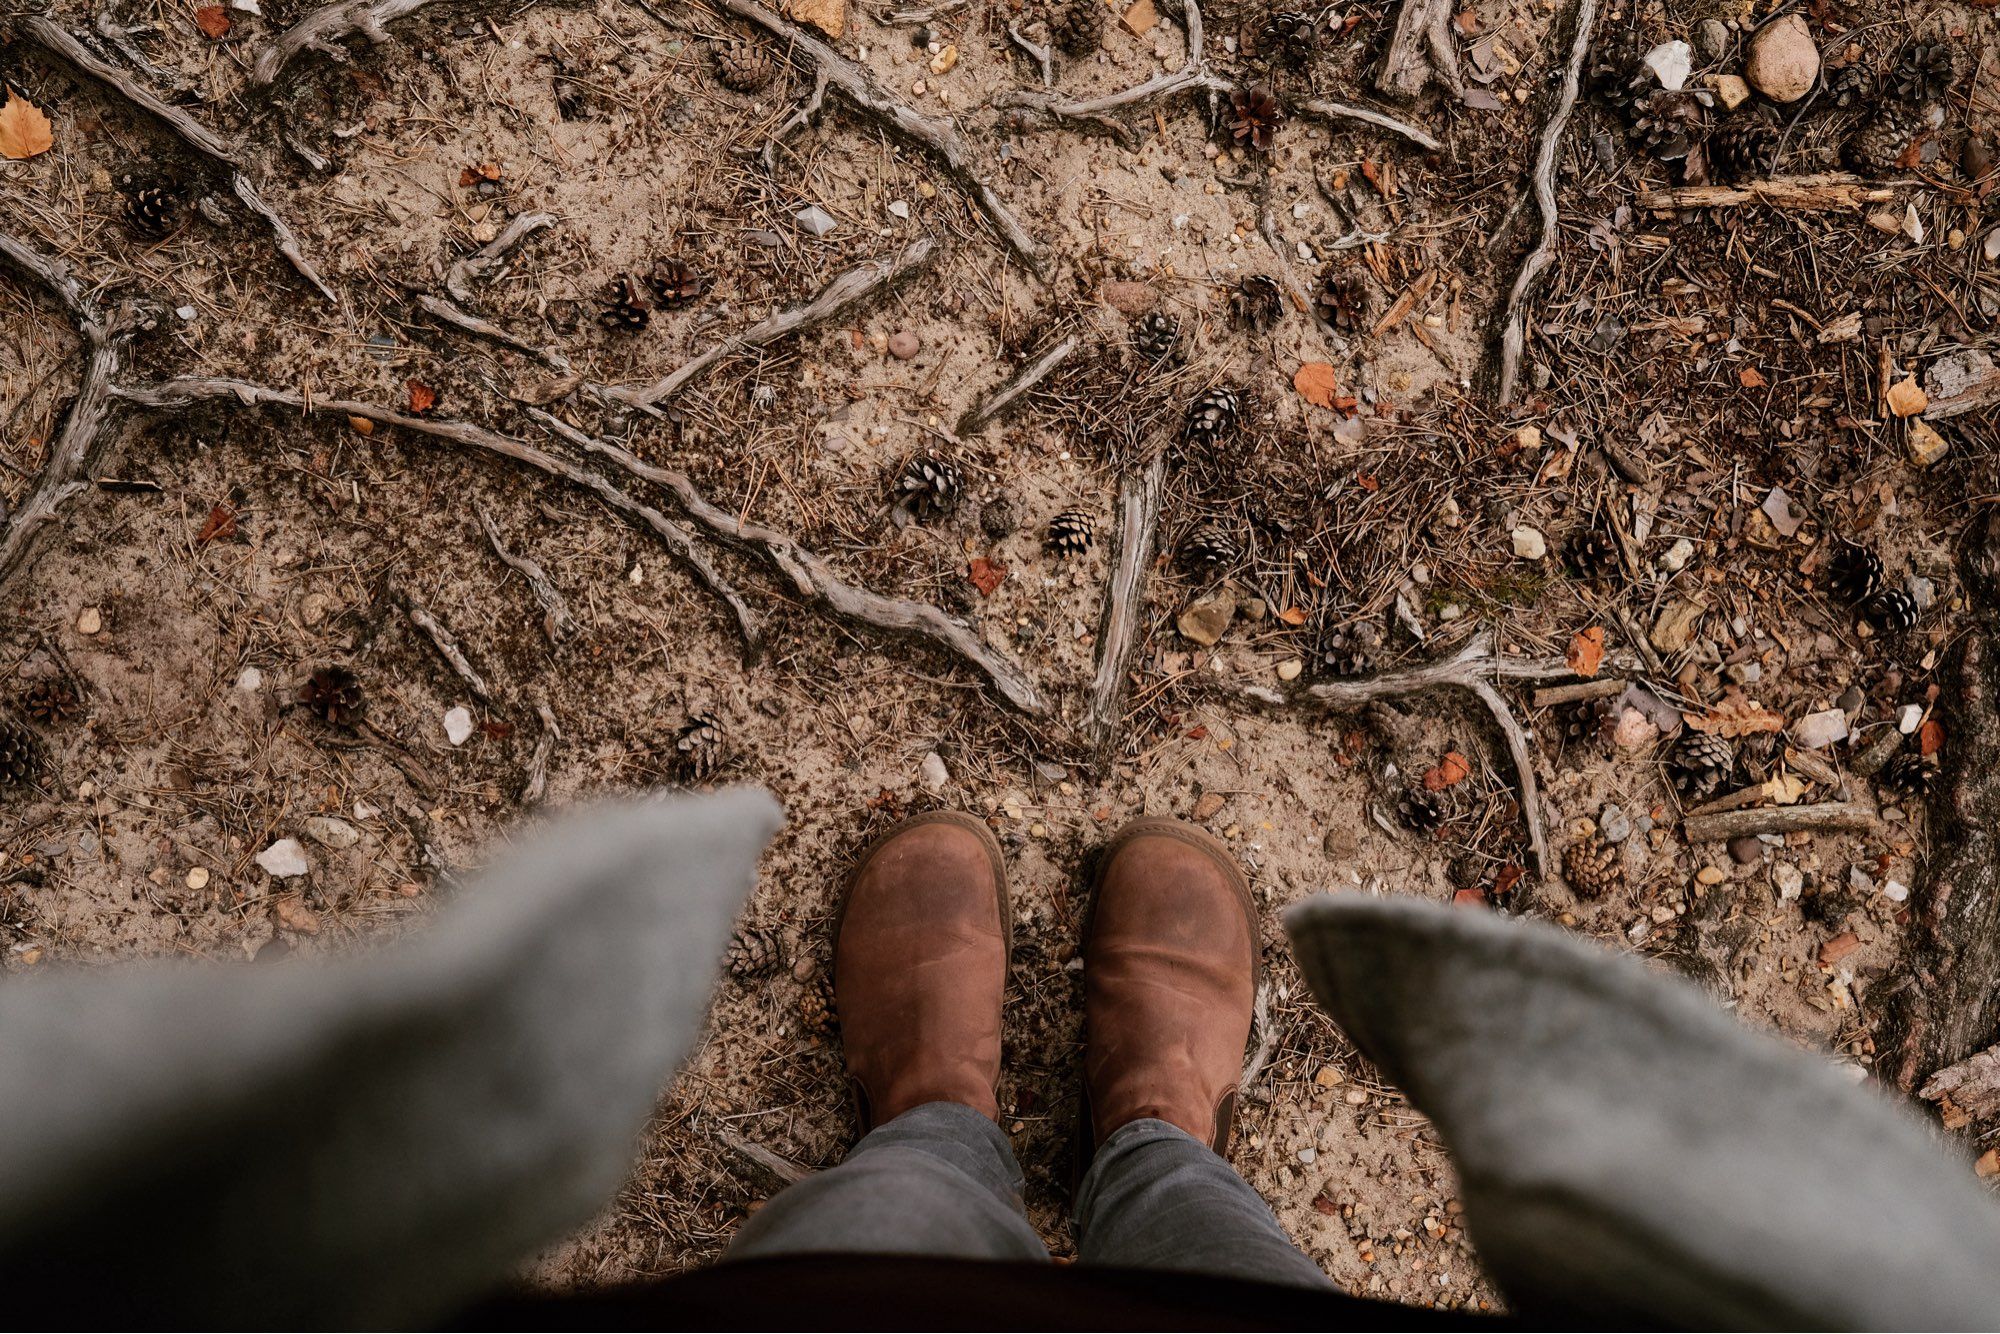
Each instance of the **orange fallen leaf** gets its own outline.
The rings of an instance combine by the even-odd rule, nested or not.
[[[1185,732],[1186,738],[1198,741],[1205,740],[1209,734],[1209,729],[1204,725],[1199,724]]]
[[[1007,572],[1006,567],[983,557],[975,557],[970,561],[968,571],[969,579],[983,596],[990,597],[1003,581]]]
[[[1497,874],[1493,891],[1494,895],[1504,895],[1511,891],[1524,875],[1525,871],[1522,866],[1510,862],[1502,866]]]
[[[1359,473],[1356,479],[1358,485],[1366,491],[1375,492],[1380,489],[1380,481],[1375,475],[1368,473]]]
[[[219,5],[206,5],[196,9],[194,17],[197,26],[204,35],[213,40],[220,40],[230,32],[233,22],[225,7]]]
[[[1327,362],[1306,362],[1301,365],[1294,378],[1294,389],[1308,402],[1328,410],[1334,409],[1337,387],[1334,368]]]
[[[1738,371],[1738,381],[1745,389],[1753,389],[1767,387],[1768,382],[1764,376],[1753,367],[1744,367]]]
[[[1578,676],[1589,678],[1596,676],[1601,666],[1605,649],[1605,635],[1602,627],[1593,626],[1580,631],[1573,639],[1566,654],[1566,665]]]
[[[217,504],[212,509],[197,536],[197,544],[206,544],[212,541],[233,536],[237,533],[237,516],[235,511],[227,505]]]
[[[1197,801],[1193,809],[1192,818],[1198,822],[1206,821],[1222,809],[1226,799],[1220,794],[1211,792],[1202,795]]]
[[[407,382],[408,402],[409,411],[413,414],[425,413],[435,406],[437,399],[436,391],[421,380],[412,379]]]
[[[1307,613],[1301,608],[1293,606],[1279,613],[1278,619],[1285,624],[1296,627],[1305,623],[1307,619]]]
[[[1427,771],[1423,779],[1425,790],[1439,791],[1463,781],[1470,773],[1469,761],[1460,753],[1454,751],[1446,753],[1439,765]]]
[[[1703,714],[1683,713],[1683,720],[1694,730],[1718,735],[1732,739],[1751,734],[1782,732],[1786,724],[1783,715],[1764,708],[1754,700],[1749,700],[1738,689],[1731,687],[1721,702]]]
[[[1945,742],[1945,732],[1941,723],[1933,718],[1925,721],[1919,729],[1918,737],[1919,751],[1922,756],[1929,757],[1940,752]]]
[[[1483,889],[1472,888],[1455,890],[1453,897],[1453,905],[1467,907],[1480,907],[1485,905],[1487,897],[1486,893]]]
[[[9,87],[7,101],[0,105],[0,157],[15,160],[31,158],[49,150],[53,144],[52,128],[48,119],[39,108]]]

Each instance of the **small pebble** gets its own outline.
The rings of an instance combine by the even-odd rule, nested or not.
[[[1281,661],[1276,668],[1276,673],[1281,680],[1288,681],[1296,679],[1302,672],[1303,664],[1301,660],[1294,658]]]
[[[1798,900],[1802,892],[1804,877],[1798,867],[1789,863],[1779,863],[1772,868],[1772,881],[1782,901]]]
[[[445,713],[443,720],[443,726],[448,740],[453,747],[461,745],[471,736],[473,729],[473,721],[469,710],[462,706],[456,706]]]
[[[1545,537],[1539,530],[1530,526],[1520,526],[1513,530],[1511,536],[1512,548],[1515,556],[1528,560],[1541,560],[1546,554],[1547,546]]]
[[[1742,835],[1730,840],[1728,844],[1729,851],[1736,862],[1746,865],[1758,863],[1762,857],[1762,842],[1756,835]]]
[[[914,333],[908,330],[900,330],[888,339],[888,349],[890,354],[900,360],[908,361],[917,356],[922,346],[920,338]]]
[[[1727,875],[1719,866],[1709,865],[1701,868],[1696,874],[1696,881],[1705,886],[1714,886],[1723,882]]]
[[[270,875],[280,879],[296,878],[308,873],[310,865],[298,840],[291,838],[285,838],[277,841],[255,857],[256,863]]]
[[[83,635],[93,636],[101,632],[102,626],[102,616],[98,607],[83,608],[76,621],[77,632]]]
[[[1632,822],[1617,804],[1606,804],[1600,812],[1598,819],[1598,827],[1605,842],[1616,843],[1624,841],[1632,832]]]
[[[196,866],[190,869],[186,874],[185,883],[190,890],[202,890],[210,883],[211,874],[208,868]]]

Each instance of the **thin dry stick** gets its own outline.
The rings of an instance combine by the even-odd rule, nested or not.
[[[610,507],[651,530],[733,614],[744,643],[747,659],[754,662],[762,652],[762,633],[744,600],[695,542],[692,533],[657,510],[633,499],[596,473],[512,437],[465,422],[408,416],[370,403],[349,400],[312,398],[261,384],[229,378],[189,377],[133,386],[113,385],[111,395],[147,408],[176,410],[198,402],[227,401],[251,407],[278,406],[314,414],[362,419],[506,457],[594,493]]]
[[[0,230],[0,259],[26,278],[47,289],[63,307],[85,342],[86,354],[77,390],[39,478],[18,507],[10,515],[0,505],[0,585],[26,564],[33,541],[43,527],[55,521],[61,507],[87,487],[83,478],[99,449],[98,440],[108,412],[110,380],[120,371],[134,321],[129,310],[123,308],[107,317],[61,260],[46,254],[9,233]]]
[[[1080,336],[1072,335],[1059,341],[1030,362],[962,416],[957,425],[955,433],[962,437],[978,432],[1002,416],[1021,397],[1060,365],[1081,346]]]
[[[623,448],[582,431],[543,410],[524,405],[525,411],[555,434],[637,478],[665,487],[677,497],[684,513],[723,540],[758,552],[785,576],[801,598],[821,604],[836,615],[878,628],[923,637],[957,655],[982,672],[1005,700],[1023,713],[1040,716],[1047,710],[1040,693],[1019,666],[987,644],[977,633],[932,605],[885,597],[839,580],[825,560],[782,533],[750,522],[709,502],[685,474],[645,462]]]
[[[432,612],[405,594],[402,599],[406,615],[426,636],[434,648],[480,701],[489,703],[493,696],[482,675],[473,667],[461,641]]]
[[[1148,572],[1151,566],[1164,493],[1167,459],[1161,449],[1142,468],[1131,470],[1122,481],[1118,502],[1118,550],[1104,602],[1097,645],[1097,663],[1084,723],[1084,734],[1100,768],[1105,765],[1123,716],[1130,661],[1138,643],[1138,621]]]
[[[1675,211],[1694,208],[1727,208],[1750,204],[1805,211],[1852,209],[1868,204],[1890,202],[1897,197],[1900,185],[1872,183],[1843,172],[1752,180],[1736,185],[1687,186],[1641,191],[1635,198],[1636,207],[1645,210]]]
[[[547,703],[537,701],[536,709],[542,728],[531,756],[519,797],[521,804],[528,806],[539,804],[546,794],[547,770],[555,746],[562,735],[552,711]]]
[[[739,17],[766,30],[809,58],[839,93],[858,109],[878,119],[900,137],[931,153],[974,200],[1015,254],[1031,269],[1040,272],[1040,249],[989,184],[973,170],[955,121],[925,116],[895,98],[878,83],[870,71],[843,56],[831,46],[785,20],[755,0],[711,0]]]
[[[423,8],[430,0],[344,0],[314,11],[276,37],[255,57],[248,81],[255,87],[268,87],[291,60],[304,50],[315,50],[342,64],[348,60],[348,53],[334,43],[357,32],[379,46],[391,40],[385,24]]]
[[[179,109],[168,104],[123,71],[107,63],[60,26],[42,15],[31,15],[20,21],[22,30],[48,52],[150,114],[194,150],[230,172],[232,193],[265,223],[285,259],[330,302],[338,303],[336,296],[304,254],[292,229],[261,197],[229,143]]]
[[[1745,836],[1799,832],[1866,831],[1876,826],[1878,818],[1874,809],[1859,803],[1822,803],[1817,804],[1728,811],[1686,818],[1682,826],[1683,839],[1688,843],[1721,842]]]
[[[935,240],[922,237],[895,255],[867,260],[838,274],[809,301],[774,314],[747,329],[719,341],[665,377],[644,388],[606,387],[598,390],[605,396],[648,409],[674,394],[715,363],[743,351],[760,348],[823,323],[928,264],[938,248]]]
[[[1560,225],[1554,176],[1559,162],[1561,140],[1578,99],[1583,67],[1591,44],[1599,0],[1576,0],[1574,37],[1560,95],[1540,140],[1534,173],[1534,191],[1541,220],[1539,243],[1525,260],[1510,293],[1504,315],[1497,400],[1502,409],[1512,404],[1525,344],[1528,299],[1542,272],[1553,260]]]
[[[776,151],[780,144],[797,130],[813,122],[821,112],[830,80],[826,69],[820,68],[815,71],[813,91],[788,118],[773,130],[761,150],[761,159],[767,172],[776,172]]]
[[[514,553],[506,547],[499,527],[484,507],[474,503],[473,509],[497,558],[511,570],[521,575],[543,610],[543,630],[549,641],[559,643],[575,632],[575,622],[566,599],[540,564],[531,557]]]
[[[415,298],[418,307],[442,322],[534,357],[561,374],[567,375],[573,372],[572,364],[563,354],[552,349],[543,348],[519,338],[500,326],[471,313],[452,301],[434,294],[422,293]]]
[[[513,217],[491,242],[453,262],[448,269],[444,279],[445,289],[455,301],[464,303],[472,301],[470,287],[473,280],[483,278],[488,270],[501,263],[537,232],[558,224],[559,220],[555,215],[542,212],[524,212]]]

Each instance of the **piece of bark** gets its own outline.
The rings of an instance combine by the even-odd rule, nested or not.
[[[1664,211],[1703,208],[1728,208],[1749,204],[1808,211],[1858,208],[1868,204],[1894,201],[1898,188],[1872,183],[1842,172],[1755,180],[1735,185],[1700,185],[1641,191],[1634,200],[1638,209]]]

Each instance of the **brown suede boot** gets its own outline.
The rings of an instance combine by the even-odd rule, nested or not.
[[[997,1120],[996,1085],[1000,1067],[1002,1006],[1011,946],[1011,920],[1001,848],[982,822],[967,813],[933,812],[907,820],[878,839],[863,853],[848,882],[835,939],[833,989],[847,1068],[863,1133],[922,1103],[937,1101],[959,1102]]]
[[[1090,1135],[1079,1146],[1092,1153],[1114,1130],[1140,1117],[1165,1120],[1221,1153],[1228,1143],[1260,969],[1258,930],[1247,881],[1226,848],[1197,827],[1175,820],[1151,818],[1132,821],[1115,837],[1100,866],[1084,947],[1086,1037],[1084,1091]]]

